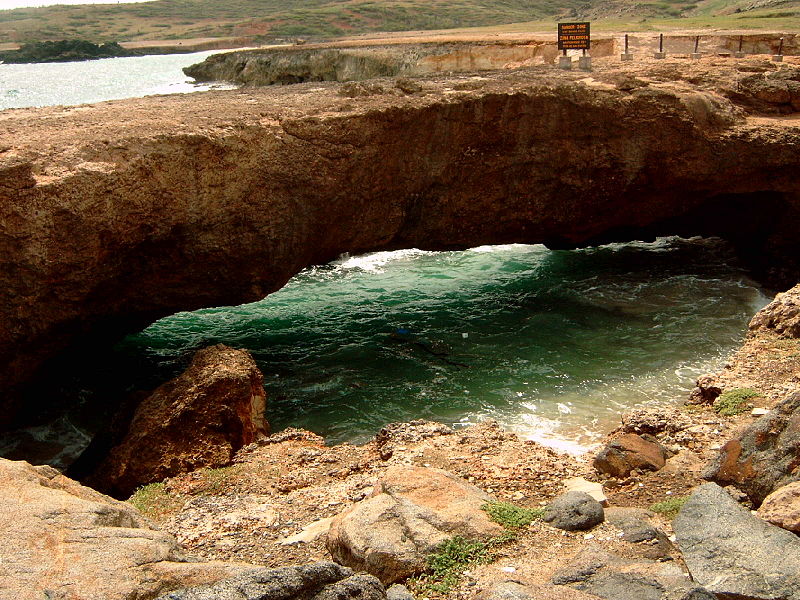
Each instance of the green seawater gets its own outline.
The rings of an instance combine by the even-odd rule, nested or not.
[[[250,350],[264,373],[269,400],[267,416],[275,431],[291,426],[313,430],[332,442],[364,442],[386,423],[424,418],[461,426],[491,417],[525,436],[569,449],[584,447],[615,424],[621,411],[639,404],[675,402],[685,397],[697,375],[720,368],[726,357],[741,343],[749,317],[769,300],[737,264],[729,247],[719,240],[664,238],[652,243],[615,244],[573,251],[551,251],[540,245],[511,245],[476,248],[462,252],[429,252],[410,250],[350,257],[302,271],[281,290],[256,303],[177,314],[161,320],[117,346],[120,359],[128,363],[138,386],[156,385],[184,369],[196,349],[218,342]]]

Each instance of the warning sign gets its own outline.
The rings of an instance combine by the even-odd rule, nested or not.
[[[590,48],[590,22],[582,22],[578,23],[558,23],[558,50],[564,50],[576,49],[582,50]]]

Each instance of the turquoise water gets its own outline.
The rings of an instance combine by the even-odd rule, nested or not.
[[[0,109],[57,105],[73,105],[158,94],[184,93],[231,87],[211,84],[196,84],[182,72],[182,68],[203,61],[207,56],[221,52],[218,50],[187,54],[155,55],[139,57],[126,57],[74,62],[34,64],[0,64]]]
[[[268,418],[275,431],[292,425],[318,432],[333,442],[363,442],[386,423],[423,417],[457,425],[492,417],[524,436],[568,449],[584,447],[617,422],[620,411],[642,403],[673,402],[684,397],[698,374],[719,368],[727,355],[741,343],[749,317],[769,300],[737,265],[728,246],[717,240],[665,238],[653,243],[616,244],[574,251],[551,251],[542,246],[508,245],[439,253],[411,250],[342,258],[334,263],[305,270],[281,290],[254,304],[176,314],[125,340],[117,349],[144,384],[162,381],[183,369],[196,349],[216,342],[249,349],[264,372],[269,399]]]

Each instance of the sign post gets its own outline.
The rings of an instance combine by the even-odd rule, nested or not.
[[[562,55],[559,59],[559,67],[565,69],[571,69],[572,63],[571,58],[567,56],[567,50],[582,50],[583,54],[579,60],[579,67],[585,70],[591,70],[591,58],[586,55],[586,50],[590,49],[590,22],[580,22],[576,23],[558,23],[558,49],[562,51]]]
[[[629,61],[633,60],[633,55],[629,51],[629,36],[626,32],[624,40],[624,53],[622,53],[620,57],[622,61]]]
[[[783,52],[784,38],[780,36],[778,53],[772,56],[772,60],[775,62],[783,62]]]

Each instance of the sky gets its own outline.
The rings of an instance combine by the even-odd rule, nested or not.
[[[0,0],[0,10],[27,7],[35,7],[62,4],[68,4],[72,5],[81,4],[110,4],[148,1],[150,0]]]

